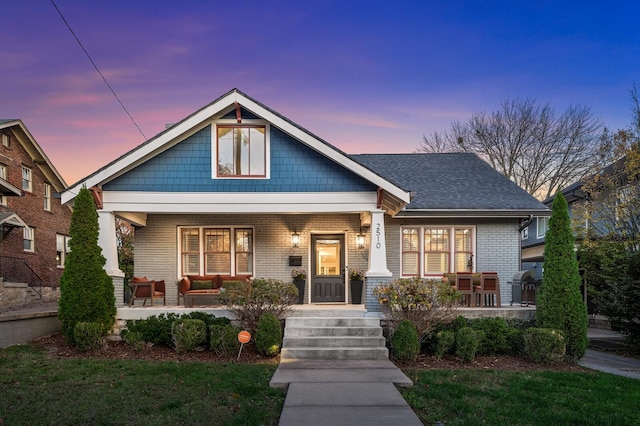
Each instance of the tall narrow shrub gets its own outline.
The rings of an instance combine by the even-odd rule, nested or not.
[[[543,283],[539,291],[536,308],[536,322],[538,327],[560,330],[565,338],[567,359],[575,362],[584,356],[587,344],[587,331],[588,321],[586,307],[580,291],[581,281],[576,254],[574,250],[574,239],[571,229],[567,201],[559,190],[555,197],[552,207],[552,213],[545,239]]]
[[[75,200],[69,232],[71,238],[69,243],[70,251],[65,262],[65,268],[60,280],[59,318],[62,326],[61,331],[70,342],[74,343],[74,329],[77,322],[93,322],[101,324],[103,333],[106,334],[113,326],[116,314],[115,299],[112,280],[103,268],[106,262],[98,243],[99,228],[98,221],[98,215],[92,195],[87,188],[83,187],[79,192]]]

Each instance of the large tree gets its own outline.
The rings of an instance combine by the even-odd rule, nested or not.
[[[570,106],[560,114],[556,114],[549,103],[541,104],[532,99],[506,99],[501,104],[501,109],[490,113],[476,111],[467,122],[455,121],[447,132],[434,132],[429,137],[425,135],[417,151],[423,152],[473,152],[485,160],[495,169],[533,195],[540,199],[548,198],[560,188],[565,187],[585,176],[599,161],[599,145],[602,125],[599,119],[595,118],[587,106]]]
[[[580,291],[581,281],[576,254],[574,250],[574,238],[571,227],[567,203],[561,191],[557,191],[552,207],[552,215],[549,222],[549,228],[545,237],[544,263],[543,278],[537,299],[536,312],[536,322],[539,327],[559,330],[564,335],[567,348],[567,359],[574,361],[579,360],[585,354],[587,343],[587,331],[588,321],[586,307]]]
[[[115,321],[116,312],[114,291],[112,281],[104,269],[106,261],[98,244],[99,227],[98,222],[98,216],[93,198],[89,190],[84,186],[79,192],[75,200],[69,232],[71,238],[69,243],[70,251],[65,262],[65,268],[60,280],[59,318],[62,324],[62,333],[70,342],[74,342],[74,328],[78,322],[95,322],[101,324],[105,334],[112,328]]]
[[[630,92],[632,104],[632,120],[629,126],[612,134],[607,133],[603,146],[603,156],[611,165],[585,179],[582,189],[586,196],[584,201],[573,207],[574,225],[581,240],[579,252],[581,266],[584,270],[589,292],[596,305],[598,312],[607,316],[611,322],[629,337],[628,341],[640,349],[640,302],[640,209],[640,97],[636,85]]]

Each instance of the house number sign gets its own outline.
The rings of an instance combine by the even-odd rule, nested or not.
[[[377,223],[376,226],[376,237],[377,241],[376,244],[376,248],[379,249],[381,248],[380,237],[381,232],[380,227],[380,223]]]

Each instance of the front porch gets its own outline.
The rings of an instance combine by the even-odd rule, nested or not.
[[[193,307],[175,306],[166,306],[143,307],[136,306],[128,307],[117,307],[117,320],[121,321],[143,319],[164,313],[182,314],[197,311],[215,315],[217,317],[233,318],[231,312],[225,307],[197,306]],[[375,317],[383,319],[382,313],[367,311],[364,305],[338,304],[306,304],[302,305],[294,305],[288,315],[292,317]],[[525,306],[515,305],[509,306],[482,308],[484,307],[462,308],[458,309],[459,314],[467,318],[499,317],[509,319],[531,320],[535,318],[535,306]]]

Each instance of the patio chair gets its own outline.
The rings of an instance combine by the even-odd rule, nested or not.
[[[469,273],[457,273],[456,276],[455,286],[457,291],[462,294],[463,298],[461,304],[468,307],[472,307],[473,293],[473,275]]]
[[[500,294],[500,288],[498,275],[494,272],[482,272],[480,278],[479,301],[479,305],[482,306],[501,307]]]
[[[159,281],[149,280],[145,277],[142,278],[134,277],[129,284],[132,290],[131,299],[128,306],[133,306],[136,299],[143,299],[143,305],[144,307],[148,298],[149,300],[152,307],[155,299],[163,299],[163,305],[166,305],[166,300],[165,281]]]

